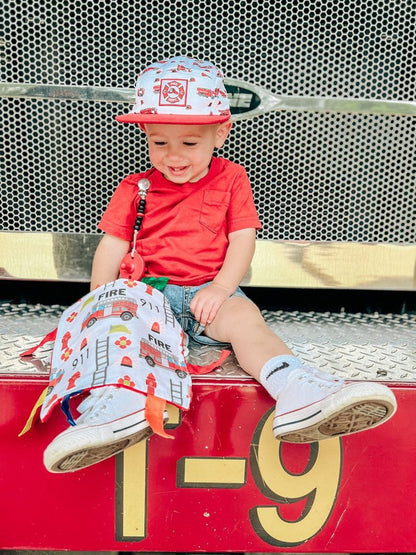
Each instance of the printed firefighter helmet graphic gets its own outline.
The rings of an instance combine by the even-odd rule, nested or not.
[[[160,62],[154,63],[140,74],[136,83],[136,101],[130,113],[116,116],[116,121],[130,123],[195,124],[215,124],[230,120],[230,108],[222,72],[215,66],[209,62],[181,56],[177,56]]]

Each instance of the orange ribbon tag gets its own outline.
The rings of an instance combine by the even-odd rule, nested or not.
[[[145,417],[154,433],[160,436],[165,438],[174,439],[172,435],[167,434],[164,429],[164,412],[166,404],[166,400],[148,393],[147,395],[145,407]]]

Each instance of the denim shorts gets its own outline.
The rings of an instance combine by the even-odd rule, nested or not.
[[[193,298],[198,291],[211,284],[213,282],[208,282],[200,286],[181,286],[168,284],[163,291],[171,306],[175,316],[184,331],[188,334],[190,338],[199,343],[207,345],[228,345],[228,343],[223,343],[210,338],[204,334],[205,326],[201,325],[195,318],[190,309],[190,304]],[[238,287],[231,297],[240,297],[247,298],[244,292]]]

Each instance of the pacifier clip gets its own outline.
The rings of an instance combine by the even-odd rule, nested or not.
[[[146,205],[146,197],[150,186],[150,182],[148,178],[141,178],[138,183],[138,193],[139,201],[137,204],[137,215],[135,220],[131,250],[125,255],[120,265],[120,277],[126,279],[139,281],[143,276],[145,272],[145,263],[143,259],[136,251],[137,241],[137,237],[141,227]],[[151,170],[148,175],[154,171],[155,170]]]

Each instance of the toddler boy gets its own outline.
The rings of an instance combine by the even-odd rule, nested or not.
[[[231,344],[240,366],[261,384],[277,402],[272,431],[277,439],[290,442],[311,442],[357,432],[379,425],[392,416],[396,409],[395,397],[388,387],[378,383],[345,383],[342,379],[304,365],[266,324],[259,310],[238,287],[249,267],[254,253],[256,229],[261,228],[246,172],[242,167],[223,158],[213,156],[214,149],[223,147],[231,128],[229,105],[221,72],[211,63],[180,56],[152,64],[141,73],[136,84],[136,101],[131,113],[115,117],[119,122],[137,123],[146,134],[152,169],[144,173],[129,175],[118,186],[99,225],[105,234],[97,249],[92,268],[91,289],[117,279],[123,258],[130,250],[136,214],[137,183],[145,176],[150,182],[143,222],[137,238],[136,249],[146,264],[146,276],[170,278],[164,292],[185,332],[196,341],[205,344]],[[122,437],[133,443],[149,435],[149,427],[144,417],[144,396],[128,389],[108,386],[94,390],[79,408],[81,414],[75,426],[59,435],[45,451],[45,465],[51,471],[76,470],[113,455],[127,444],[102,438],[105,431],[124,428],[123,422],[135,425]]]

